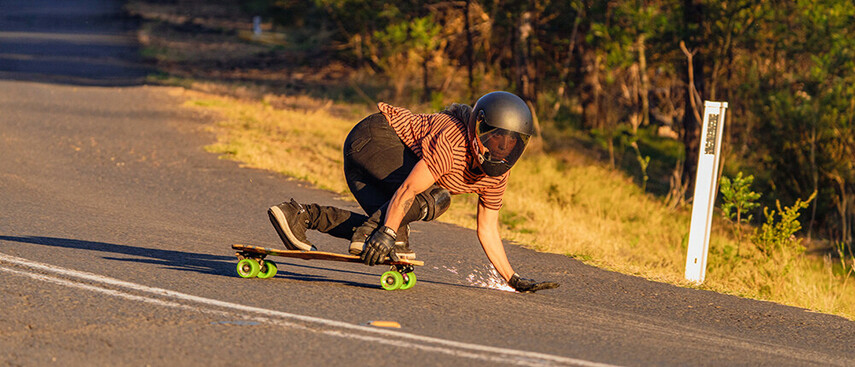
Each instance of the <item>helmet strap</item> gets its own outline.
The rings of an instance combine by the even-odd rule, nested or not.
[[[481,143],[477,136],[473,136],[473,141],[472,143],[476,150],[476,156],[479,165],[483,163],[486,159],[484,152],[486,149]]]

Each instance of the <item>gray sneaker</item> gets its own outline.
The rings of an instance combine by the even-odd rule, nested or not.
[[[353,255],[360,255],[363,251],[365,243],[370,236],[373,232],[375,228],[371,226],[364,225],[357,228],[352,238],[349,248],[349,253]]]
[[[306,238],[306,231],[309,224],[308,217],[308,212],[292,198],[290,202],[284,202],[268,209],[268,215],[273,226],[286,247],[291,250],[313,251],[317,248]]]
[[[409,225],[406,225],[403,231],[399,232],[395,244],[395,248],[394,250],[398,257],[402,259],[413,260],[416,256],[414,251],[410,248],[408,239],[409,235],[410,229]]]

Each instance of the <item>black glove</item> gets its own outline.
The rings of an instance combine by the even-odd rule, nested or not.
[[[383,261],[386,256],[390,256],[393,261],[398,261],[399,259],[393,250],[396,237],[395,231],[388,227],[382,226],[375,231],[367,241],[363,251],[361,254],[361,259],[367,265],[373,266]]]
[[[509,285],[519,292],[526,293],[533,293],[539,290],[556,288],[560,285],[555,282],[537,282],[531,279],[522,278],[515,272],[508,282]]]

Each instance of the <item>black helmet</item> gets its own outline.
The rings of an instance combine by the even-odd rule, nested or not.
[[[509,170],[521,156],[529,139],[535,131],[531,112],[523,100],[512,93],[499,91],[489,93],[479,98],[472,110],[469,121],[469,130],[478,163],[485,174],[495,177],[500,176]]]

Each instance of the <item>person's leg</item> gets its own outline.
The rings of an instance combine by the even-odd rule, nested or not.
[[[352,129],[345,141],[344,150],[344,169],[348,186],[360,205],[371,217],[334,207],[315,204],[302,205],[293,200],[270,208],[269,213],[271,221],[287,247],[308,250],[314,248],[305,236],[306,229],[313,229],[341,238],[351,238],[350,252],[359,254],[365,241],[385,219],[385,208],[394,193],[410,173],[418,158],[398,137],[383,115],[378,113],[365,118]],[[418,196],[416,205],[404,216],[396,245],[398,254],[412,253],[408,245],[409,223],[433,215],[435,205],[428,205],[429,193],[443,190],[435,186]]]
[[[364,223],[368,217],[364,215],[335,207],[316,204],[300,204],[291,198],[290,202],[284,202],[268,209],[268,213],[270,220],[286,247],[293,250],[311,251],[317,248],[308,240],[305,234],[307,230],[312,229],[329,234],[337,238],[352,239],[354,231]]]
[[[419,159],[400,139],[382,114],[378,113],[367,118],[356,127],[346,139],[344,165],[348,186],[364,210],[371,215],[354,233],[350,249],[350,253],[360,253],[365,241],[380,224],[384,222],[387,205],[396,191],[408,176]],[[399,256],[415,256],[409,246],[409,223],[419,220],[431,220],[443,213],[448,207],[450,197],[449,192],[434,184],[430,189],[418,195],[414,203],[405,215],[397,231],[396,252]]]
[[[367,221],[355,231],[349,252],[356,254],[361,252],[365,241],[385,219],[386,206],[396,191],[408,176],[419,159],[400,139],[381,113],[367,117],[346,139],[344,165],[348,186],[364,210],[371,215]],[[400,254],[408,253],[414,256],[408,246],[408,223],[418,219],[418,209],[414,208],[406,214],[401,226],[398,230],[398,240],[396,244]]]
[[[307,251],[315,249],[314,245],[309,242],[305,234],[307,229],[314,229],[343,239],[352,239],[354,231],[365,222],[368,217],[364,215],[335,207],[315,204],[300,204],[293,199],[289,202],[284,202],[268,209],[269,218],[285,246],[290,249]],[[376,115],[371,115],[357,124],[350,132],[345,144],[345,171],[349,173],[347,158],[349,150],[358,149],[372,140],[368,126],[371,119],[376,120]],[[374,187],[362,187],[363,194],[359,197],[370,198],[369,192],[373,191]],[[380,197],[375,201],[386,200],[383,193],[374,193]],[[348,179],[349,187],[352,180]],[[382,202],[376,205],[378,209]],[[380,118],[385,119],[380,114]]]
[[[414,165],[418,158],[405,147],[382,114],[378,113],[367,117],[350,132],[344,143],[344,168],[346,181],[351,192],[365,212],[371,216],[354,231],[349,252],[356,254],[360,254],[365,241],[373,232],[384,218],[384,207],[412,169],[408,165]]]
[[[419,159],[400,139],[382,114],[376,113],[366,118],[357,125],[346,138],[344,148],[344,163],[345,177],[349,188],[360,205],[367,214],[371,215],[387,203],[409,174]]]

